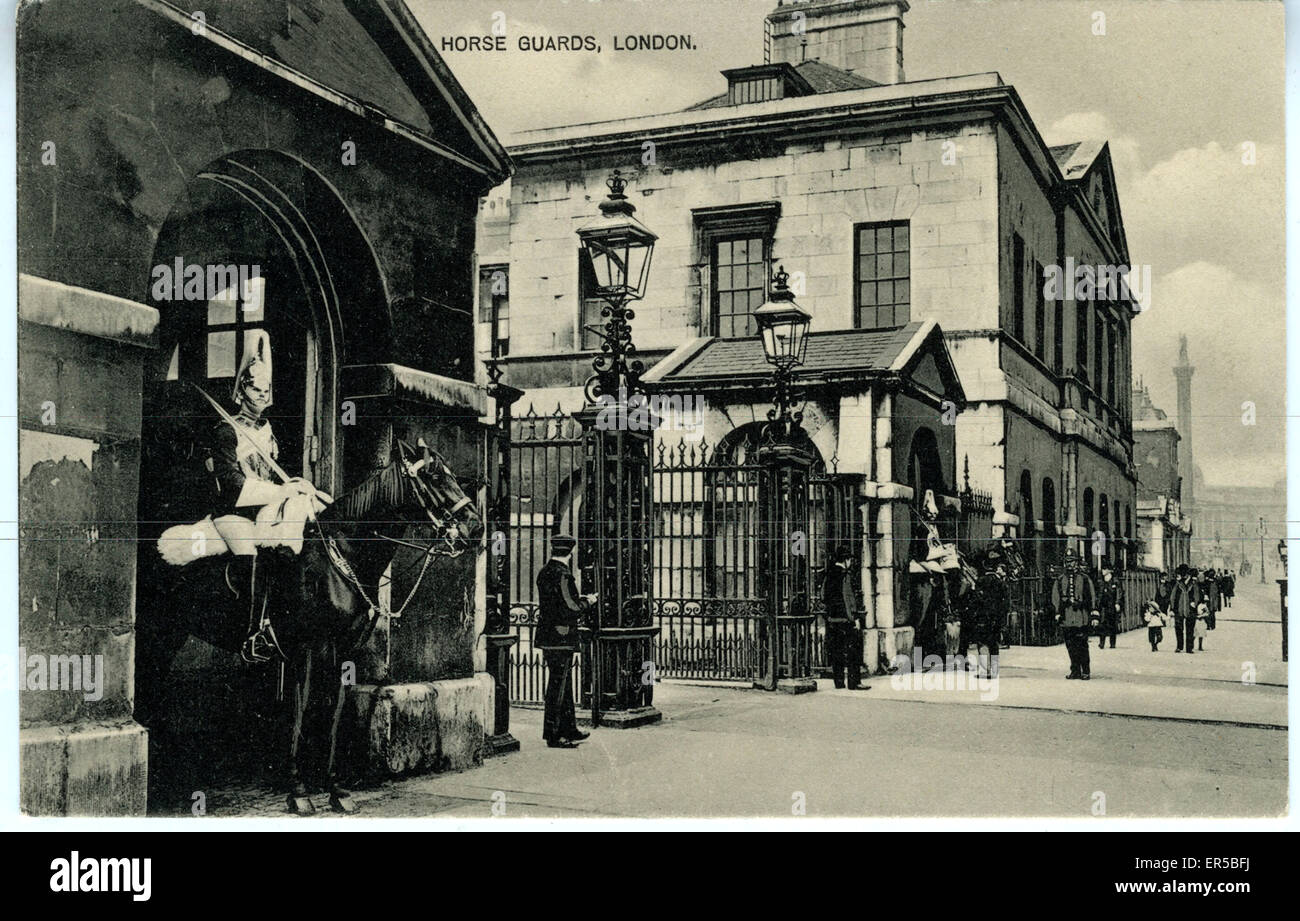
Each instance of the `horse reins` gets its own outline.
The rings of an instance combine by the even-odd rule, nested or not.
[[[366,630],[372,629],[378,617],[400,618],[420,587],[434,556],[460,557],[467,548],[455,552],[438,550],[436,542],[425,547],[375,533],[378,538],[423,551],[423,560],[419,572],[411,589],[400,606],[395,610],[371,599],[354,569],[338,549],[334,539],[326,534],[317,519],[329,560],[368,606],[371,626]],[[432,523],[439,527],[446,527],[444,520],[432,511],[421,491],[424,487],[417,477],[419,465],[414,465],[402,459],[403,473],[410,480],[415,498]],[[453,513],[469,503],[468,497],[464,497],[449,511]]]

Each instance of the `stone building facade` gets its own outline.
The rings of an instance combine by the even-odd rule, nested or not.
[[[647,363],[755,331],[747,316],[763,301],[767,280],[780,265],[792,274],[799,304],[812,313],[814,332],[890,330],[923,321],[940,329],[964,397],[952,431],[952,461],[944,466],[943,492],[956,494],[968,467],[970,485],[991,495],[1000,525],[1019,529],[1035,562],[1054,561],[1066,546],[1127,557],[1135,502],[1129,386],[1130,325],[1137,306],[1125,298],[1097,298],[1069,283],[1049,299],[1042,283],[1052,267],[1128,265],[1128,254],[1109,151],[1101,141],[1048,148],[1013,88],[991,73],[904,83],[900,61],[905,2],[784,2],[767,17],[768,56],[762,65],[726,71],[727,90],[684,111],[523,132],[510,139],[517,170],[506,202],[499,193],[480,210],[480,354],[505,354],[506,379],[541,406],[576,410],[597,342],[583,328],[598,321],[598,303],[584,299],[575,230],[594,213],[611,169],[630,174],[638,217],[658,235],[648,294],[636,307],[634,341]],[[718,425],[763,418],[767,393],[756,386],[729,401],[748,407]],[[909,407],[909,420],[942,431],[942,396],[934,405]],[[794,13],[810,39],[797,59],[787,33]],[[508,277],[508,296],[483,297],[483,284]],[[841,404],[826,414],[832,432],[847,423]],[[884,480],[906,489],[907,478],[895,470]],[[850,358],[833,373],[860,371]],[[864,574],[864,596],[872,597],[874,583]],[[848,58],[869,46],[880,53]],[[728,434],[708,429],[711,443]]]
[[[1192,519],[1183,509],[1180,449],[1181,438],[1176,426],[1164,411],[1154,406],[1147,389],[1139,382],[1134,391],[1134,456],[1137,481],[1137,535],[1141,556],[1141,565],[1168,573],[1191,561]]]
[[[21,695],[22,808],[36,814],[139,814],[146,809],[146,784],[166,774],[183,785],[249,737],[253,725],[274,711],[274,679],[251,680],[235,660],[193,641],[182,651],[174,687],[158,714],[178,736],[200,734],[160,757],[154,736],[139,725],[135,683],[137,616],[150,589],[137,579],[137,561],[178,496],[174,472],[202,460],[184,455],[184,424],[213,426],[212,413],[187,394],[187,381],[228,395],[243,332],[256,326],[271,335],[282,464],[336,496],[370,474],[396,437],[423,438],[439,449],[470,492],[480,487],[492,409],[473,372],[474,221],[477,199],[509,175],[509,159],[401,0],[293,0],[271,4],[213,0],[198,14],[164,0],[53,0],[21,5],[18,24],[20,559],[20,641],[29,656],[102,655],[105,688],[95,701],[76,691],[26,688]],[[470,766],[480,760],[493,691],[481,646],[484,559],[471,554],[437,563],[404,617],[378,629],[357,665],[351,769],[379,774]],[[156,269],[183,263],[257,265],[263,287],[230,317],[203,296],[198,304],[158,296]],[[394,597],[410,585],[394,565]]]

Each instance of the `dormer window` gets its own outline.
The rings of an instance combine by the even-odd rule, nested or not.
[[[814,92],[813,87],[790,64],[767,64],[722,71],[728,82],[728,105],[735,105],[808,95]]]

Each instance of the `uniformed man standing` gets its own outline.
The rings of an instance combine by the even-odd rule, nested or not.
[[[551,539],[551,558],[540,570],[537,579],[539,613],[534,643],[543,650],[547,672],[543,737],[549,747],[571,749],[590,735],[577,729],[571,677],[573,658],[578,648],[578,629],[581,615],[597,600],[595,595],[579,596],[570,565],[570,558],[576,544],[574,537],[554,534]]]
[[[823,598],[825,609],[827,655],[836,688],[845,688],[847,671],[847,688],[851,690],[868,690],[869,686],[860,685],[862,649],[861,635],[858,629],[858,607],[853,585],[852,565],[854,558],[851,548],[841,545],[834,550],[832,563],[827,567],[823,584]]]
[[[1091,578],[1081,569],[1078,554],[1072,550],[1066,550],[1064,562],[1064,572],[1054,580],[1051,595],[1051,601],[1056,620],[1062,624],[1065,636],[1065,643],[1070,662],[1070,672],[1066,677],[1070,679],[1090,680],[1090,664],[1088,635],[1090,627],[1096,625],[1100,619],[1097,607],[1097,595]]]

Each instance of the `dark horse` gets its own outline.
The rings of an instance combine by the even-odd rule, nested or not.
[[[303,813],[314,812],[302,763],[306,741],[312,741],[307,719],[310,705],[334,684],[326,750],[313,752],[324,765],[323,780],[333,810],[350,813],[356,810],[349,793],[338,785],[336,757],[337,736],[347,688],[332,669],[364,642],[379,615],[379,585],[399,546],[417,546],[426,553],[421,575],[433,555],[458,555],[477,544],[484,529],[477,510],[439,454],[421,443],[416,449],[395,438],[389,464],[343,495],[307,526],[302,552],[298,557],[281,548],[260,551],[259,566],[269,562],[275,572],[268,601],[271,619],[292,676],[292,728],[288,754],[289,811]],[[226,573],[229,555],[200,560],[178,567],[165,564],[154,545],[142,549],[142,582],[151,589],[142,595],[138,623],[137,699],[145,705],[139,721],[150,725],[150,709],[166,696],[171,664],[189,634],[230,652],[238,652],[247,634],[250,611],[247,585],[232,585]]]

